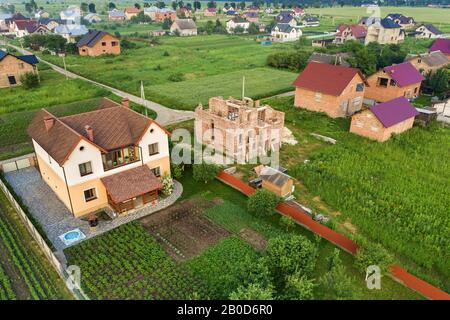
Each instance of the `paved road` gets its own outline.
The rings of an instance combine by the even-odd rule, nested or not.
[[[76,74],[72,72],[67,71],[60,67],[49,62],[39,58],[40,61],[47,64],[56,71],[70,78],[77,78],[91,83],[100,87],[104,88],[118,96],[127,98],[131,101],[141,105],[157,113],[156,121],[163,125],[173,124],[176,123],[194,118],[194,112],[190,111],[175,110],[149,100],[144,100],[139,97],[104,84],[92,80]],[[9,44],[7,44],[23,54],[34,54],[19,47]],[[0,44],[5,45],[4,41],[0,41]]]

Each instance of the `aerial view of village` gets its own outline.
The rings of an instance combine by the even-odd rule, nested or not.
[[[450,2],[446,0],[260,0],[256,1],[128,0],[0,0],[0,300],[61,300],[173,300],[193,302],[251,300],[265,304],[247,312],[260,315],[272,312],[270,301],[280,300],[406,300],[450,300]],[[184,306],[178,314],[193,314],[197,311]]]

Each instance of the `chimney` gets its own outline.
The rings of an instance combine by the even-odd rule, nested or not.
[[[125,107],[129,108],[129,99],[125,97],[125,98],[122,99],[122,105]]]
[[[90,125],[86,125],[85,128],[85,130],[89,140],[93,142],[94,138],[93,131],[92,127]]]
[[[44,124],[47,132],[49,132],[52,127],[54,126],[55,122],[55,118],[50,116],[48,116],[44,118]]]

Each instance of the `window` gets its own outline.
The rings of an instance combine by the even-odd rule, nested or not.
[[[8,76],[8,80],[10,85],[14,85],[18,83],[17,82],[15,76]]]
[[[371,126],[371,131],[376,132],[380,131],[379,130],[379,128],[375,126]]]
[[[315,100],[316,102],[320,102],[321,100],[321,93],[320,92],[316,92],[315,95]]]
[[[95,187],[90,189],[84,191],[84,197],[86,202],[88,202],[96,199],[97,198],[96,193]]]
[[[390,86],[396,86],[396,81],[392,79],[390,81]]]
[[[148,145],[149,151],[149,155],[151,156],[159,153],[159,147],[158,143],[152,143],[154,144],[150,144]]]
[[[378,86],[385,87],[387,87],[389,79],[385,78],[378,78]]]
[[[111,44],[113,47],[118,45],[118,42],[114,41],[112,41]]]
[[[356,86],[356,91],[359,92],[363,91],[364,89],[364,83],[358,83]]]
[[[101,44],[102,46],[106,46],[106,42],[102,42]]]
[[[414,94],[417,94],[418,90],[418,87],[415,87],[414,90]]]
[[[91,162],[87,162],[85,163],[79,164],[79,168],[80,174],[81,176],[85,176],[90,174],[92,173],[92,169]]]
[[[161,176],[160,167],[156,167],[151,169],[153,173],[154,173],[156,177],[160,177]]]

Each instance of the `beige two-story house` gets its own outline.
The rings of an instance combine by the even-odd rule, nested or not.
[[[169,132],[153,120],[130,109],[126,99],[120,104],[105,98],[99,104],[96,110],[64,117],[58,117],[44,109],[37,112],[28,129],[28,133],[32,140],[40,172],[43,179],[72,213],[76,218],[109,206],[115,213],[122,213],[150,202],[155,203],[158,199],[158,192],[162,187],[161,176],[170,175],[170,168],[168,138]]]

